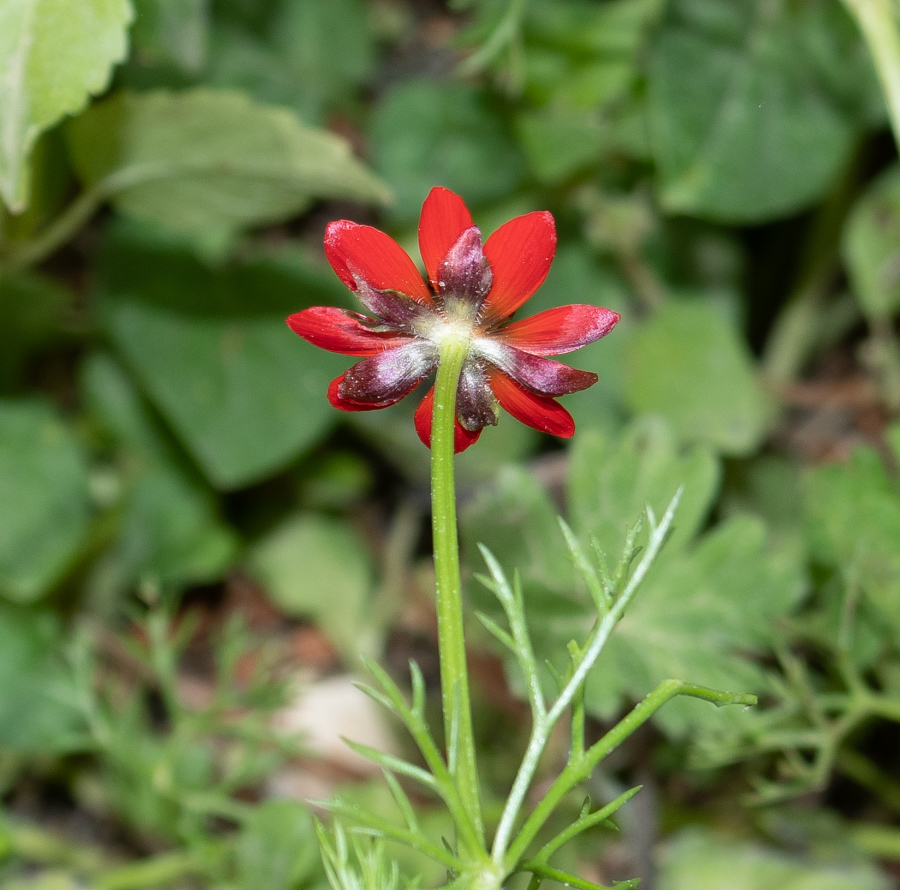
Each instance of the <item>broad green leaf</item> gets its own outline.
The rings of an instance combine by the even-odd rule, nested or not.
[[[536,619],[540,614],[542,626],[556,618],[565,620],[581,613],[582,607],[576,598],[575,573],[558,525],[557,511],[543,487],[533,474],[522,468],[511,466],[501,469],[493,486],[483,486],[481,492],[464,510],[463,537],[468,564],[480,572],[484,571],[483,562],[477,548],[478,543],[486,546],[503,565],[520,573],[529,614]],[[483,592],[473,585],[472,593],[480,608],[490,612],[496,607],[492,594]]]
[[[568,499],[571,525],[583,537],[594,536],[610,562],[615,563],[621,553],[627,529],[642,516],[648,504],[659,518],[679,488],[684,488],[671,536],[663,552],[663,559],[683,549],[696,535],[706,520],[719,488],[720,470],[718,459],[703,446],[680,447],[666,424],[658,419],[645,419],[634,423],[620,438],[609,437],[591,429],[576,436],[571,454],[568,484]]]
[[[28,159],[38,135],[65,116],[80,111],[92,96],[106,89],[113,65],[124,58],[127,48],[127,28],[133,12],[127,0],[5,0],[0,6],[0,195],[13,212],[20,212],[27,205]]]
[[[895,167],[877,180],[857,201],[845,226],[842,244],[842,251],[855,294],[870,321],[887,320],[900,309],[900,169]]]
[[[135,8],[135,21],[131,31],[133,55],[139,65],[167,65],[189,74],[199,73],[204,67],[207,57],[207,42],[210,17],[207,0],[132,0]]]
[[[559,105],[549,107],[525,110],[518,114],[515,121],[516,135],[533,173],[544,184],[555,184],[576,172],[597,162],[602,155],[603,150],[609,143],[609,126],[599,115],[579,108],[574,109]]]
[[[411,221],[417,219],[423,200],[434,185],[442,185],[459,193],[471,204],[497,199],[509,193],[521,181],[523,164],[517,149],[483,93],[461,85],[421,80],[408,82],[392,89],[376,108],[371,130],[373,165],[393,189],[397,200],[390,211],[398,220]]]
[[[250,816],[244,823],[240,834],[234,845],[238,875],[237,887],[241,890],[295,890],[312,887],[313,879],[320,876],[321,870],[318,845],[309,808],[297,800],[269,800],[253,808]]]
[[[800,210],[822,196],[849,158],[872,87],[871,67],[862,44],[837,0],[819,0],[798,4],[782,0],[672,0],[652,50],[649,74],[649,119],[664,205],[671,211],[732,223],[759,222]]]
[[[834,861],[835,857],[820,861],[790,855],[779,849],[758,844],[737,842],[725,836],[695,829],[681,831],[663,846],[656,885],[659,890],[789,890],[888,890],[890,883],[886,875],[873,865],[859,860],[848,851],[846,861]]]
[[[281,57],[293,76],[295,87],[305,96],[294,99],[295,103],[302,102],[302,110],[312,119],[321,117],[330,104],[343,98],[365,83],[372,74],[375,61],[375,38],[369,22],[371,11],[363,0],[330,0],[326,4],[316,0],[282,0],[271,22],[271,42],[278,47]]]
[[[353,156],[347,143],[331,133],[303,126],[289,110],[255,103],[237,92],[196,89],[179,93],[161,91],[137,94],[121,93],[97,105],[71,123],[68,131],[76,169],[87,186],[108,197],[120,211],[182,231],[230,230],[287,219],[306,208],[314,198],[346,198],[365,201],[384,201],[389,196],[384,186]]]
[[[369,599],[373,584],[373,571],[365,543],[350,526],[339,520],[313,514],[298,514],[281,524],[255,545],[249,556],[250,572],[259,579],[270,599],[286,614],[292,617],[312,617],[349,658],[373,650],[371,635],[377,631],[370,608]]]
[[[796,547],[783,547],[758,519],[737,515],[697,540],[718,489],[719,467],[712,453],[702,448],[680,449],[661,420],[638,423],[617,442],[591,430],[579,436],[572,451],[569,484],[570,525],[583,543],[593,536],[606,554],[609,569],[615,568],[627,529],[649,503],[659,516],[681,484],[685,488],[671,539],[611,639],[588,685],[588,708],[607,719],[630,700],[639,700],[662,680],[673,677],[730,691],[762,691],[767,682],[752,653],[766,653],[776,637],[778,620],[792,611],[805,589]],[[520,470],[503,474],[496,489],[486,491],[463,512],[462,532],[469,551],[477,539],[489,546],[508,572],[519,571],[530,610],[540,617],[532,623],[538,656],[562,667],[560,660],[570,638],[583,639],[596,616],[575,581],[568,551],[554,520],[555,507],[534,478]],[[658,718],[666,731],[677,737],[722,716],[700,701],[669,703]],[[496,612],[489,596],[471,587],[480,609]],[[470,551],[468,563],[479,565]]]
[[[63,339],[63,319],[71,298],[66,290],[51,278],[33,273],[0,272],[0,391],[11,391],[20,382],[29,356],[35,351]]]
[[[75,706],[75,693],[70,673],[60,656],[65,642],[63,632],[55,616],[48,612],[32,609],[26,610],[0,604],[0,741],[0,748],[33,757],[38,754],[58,754],[79,747],[83,741],[84,728]]]
[[[39,598],[61,577],[84,543],[89,521],[88,478],[84,455],[72,433],[49,406],[40,401],[0,400],[0,500],[0,596],[18,602],[30,602]]]
[[[686,552],[657,564],[614,632],[587,684],[587,704],[590,711],[610,718],[622,705],[622,696],[637,701],[663,680],[672,677],[731,692],[763,692],[767,685],[761,668],[748,655],[767,652],[777,638],[777,622],[793,610],[804,592],[803,577],[795,553],[780,548],[761,522],[749,517],[735,517],[715,527]],[[667,704],[655,719],[672,736],[683,736],[713,721],[728,719],[704,702],[683,699]],[[739,711],[729,719],[740,719]]]
[[[665,417],[683,441],[705,443],[724,454],[741,456],[753,453],[765,433],[768,410],[764,394],[756,380],[750,352],[733,327],[712,305],[697,300],[670,301],[631,332],[626,348],[625,389],[627,402],[634,411],[658,414]]]
[[[280,469],[324,435],[337,417],[325,397],[329,381],[347,367],[347,360],[311,346],[292,334],[283,321],[288,314],[312,304],[331,304],[343,298],[340,285],[303,262],[266,259],[211,270],[186,251],[147,236],[125,235],[124,231],[110,241],[100,280],[101,314],[110,337],[145,390],[208,477],[218,488],[233,489],[252,483]]]
[[[661,4],[656,0],[618,0],[600,4],[586,0],[567,0],[559,2],[528,5],[524,21],[523,84],[527,106],[515,116],[516,134],[532,169],[541,182],[556,183],[583,168],[598,163],[608,150],[619,143],[614,104],[626,102],[638,73],[637,56],[650,20],[657,15]]]
[[[126,497],[119,532],[111,550],[107,555],[107,565],[114,578],[106,574],[104,580],[123,592],[141,580],[149,580],[163,587],[174,585],[181,587],[191,584],[210,583],[222,577],[235,555],[237,547],[236,535],[217,517],[214,503],[208,491],[171,466],[150,464],[132,483]]]
[[[859,448],[847,463],[822,465],[811,471],[806,481],[807,543],[814,560],[841,573],[849,584],[858,584],[865,594],[891,622],[894,628],[900,629],[900,491],[894,481],[889,478],[880,457],[873,449]]]
[[[116,537],[93,573],[90,588],[93,604],[111,604],[142,580],[164,587],[210,582],[220,577],[234,559],[237,543],[234,533],[223,524],[217,513],[214,497],[195,471],[183,466],[175,450],[122,368],[109,355],[98,353],[88,356],[81,368],[82,396],[92,415],[127,454],[121,483],[121,499],[117,504],[120,515]]]
[[[210,65],[205,80],[210,86],[244,90],[259,100],[279,104],[295,110],[305,122],[314,123],[323,120],[329,110],[350,104],[361,86],[369,80],[376,58],[375,36],[370,23],[371,8],[361,0],[284,0],[276,4],[263,28],[251,29],[217,20],[211,35]]]

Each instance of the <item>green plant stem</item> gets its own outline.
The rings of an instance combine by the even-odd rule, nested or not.
[[[106,198],[106,190],[100,187],[86,189],[42,232],[35,238],[17,246],[13,246],[2,259],[3,265],[16,270],[23,269],[36,265],[48,257],[77,234],[98,209]]]
[[[473,75],[481,72],[508,46],[512,44],[521,27],[521,23],[526,9],[527,0],[511,0],[503,16],[492,33],[481,47],[460,66],[460,71],[465,75]]]
[[[204,874],[205,869],[197,856],[191,853],[175,852],[134,862],[109,871],[96,878],[96,890],[136,890],[183,882],[185,878]]]
[[[186,877],[205,873],[204,865],[195,853],[170,852],[123,864],[113,864],[100,849],[73,843],[62,837],[35,826],[8,823],[3,829],[0,838],[17,857],[40,865],[61,867],[88,879],[96,890],[138,890],[138,888],[157,887],[181,881]]]
[[[766,385],[778,395],[797,379],[811,357],[840,339],[860,318],[858,302],[846,295],[832,300],[830,295],[840,267],[839,246],[846,219],[858,195],[858,187],[864,164],[863,152],[857,149],[853,160],[816,214],[804,248],[804,253],[793,288],[767,339],[760,366],[762,378]]]
[[[454,469],[454,450],[457,390],[462,367],[468,353],[468,339],[449,337],[442,346],[435,386],[431,443],[432,520],[443,715],[448,757],[461,800],[472,821],[480,843],[484,842],[484,833],[471,712],[463,623],[462,593],[457,526]]]
[[[850,835],[853,842],[862,851],[878,858],[894,862],[900,862],[900,829],[892,826],[878,824],[856,823],[851,830]]]
[[[515,841],[516,856],[509,853],[514,826],[523,805],[540,759],[554,727],[583,685],[614,628],[632,599],[659,552],[670,529],[681,493],[679,489],[658,525],[650,513],[650,533],[644,554],[614,605],[596,625],[586,645],[582,659],[550,710],[545,713],[536,713],[528,745],[499,823],[492,850],[492,861],[508,870],[513,869],[528,845],[520,843],[521,835]],[[567,766],[563,775],[574,775]]]
[[[856,21],[867,43],[872,56],[886,101],[890,121],[896,142],[900,147],[900,32],[892,0],[843,0],[846,6]]]
[[[717,706],[736,705],[754,706],[757,702],[756,695],[726,693],[672,679],[662,682],[636,706],[629,714],[579,757],[573,757],[525,822],[509,850],[508,861],[513,863],[518,861],[561,801],[574,787],[589,777],[596,765],[621,744],[666,703],[676,696],[689,696],[711,702]]]

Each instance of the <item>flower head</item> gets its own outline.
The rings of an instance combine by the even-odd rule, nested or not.
[[[425,282],[409,255],[392,239],[377,229],[341,219],[328,225],[324,241],[325,253],[338,276],[357,296],[370,316],[332,307],[313,307],[290,316],[286,323],[304,339],[327,350],[364,358],[331,383],[327,394],[332,405],[346,411],[361,411],[388,407],[412,392],[438,365],[442,345],[450,338],[468,344],[457,393],[455,446],[458,453],[476,441],[485,426],[497,424],[499,406],[530,427],[562,437],[572,436],[575,422],[555,397],[588,388],[599,378],[545,357],[578,349],[606,335],[620,319],[615,311],[583,304],[567,305],[516,321],[510,319],[545,280],[557,245],[554,222],[550,212],[533,212],[507,222],[484,242],[461,198],[445,188],[433,188],[423,205],[417,237],[428,278]],[[430,445],[433,387],[416,410],[415,425],[422,442]]]

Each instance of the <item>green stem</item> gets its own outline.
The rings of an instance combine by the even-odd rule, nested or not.
[[[203,875],[204,871],[203,865],[195,854],[184,852],[175,852],[134,862],[117,868],[97,877],[95,886],[97,890],[139,890],[182,882],[185,878]]]
[[[104,201],[106,196],[104,189],[96,187],[85,191],[77,198],[40,234],[34,239],[15,247],[11,246],[3,260],[3,264],[14,269],[22,269],[37,265],[74,237],[93,215]]]
[[[450,763],[462,802],[474,825],[479,841],[483,846],[484,834],[470,703],[463,623],[462,594],[459,558],[454,473],[454,449],[456,414],[456,399],[460,374],[469,349],[468,340],[448,338],[442,346],[435,387],[431,443],[433,538],[443,716]]]
[[[846,6],[855,19],[867,43],[872,56],[886,101],[890,122],[896,141],[900,147],[900,32],[898,28],[892,0],[844,0]]]
[[[481,72],[495,59],[504,48],[512,44],[520,28],[528,0],[511,0],[502,18],[490,36],[482,46],[460,66],[460,71],[465,75],[473,75]]]
[[[621,744],[667,702],[677,696],[689,696],[711,702],[717,706],[734,705],[754,706],[757,702],[756,695],[727,693],[673,679],[662,682],[613,728],[579,757],[571,759],[567,765],[526,820],[507,854],[507,861],[513,868],[564,797],[577,785],[586,779],[600,762]]]

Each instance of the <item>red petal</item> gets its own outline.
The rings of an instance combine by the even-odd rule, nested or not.
[[[564,438],[571,437],[575,430],[575,424],[570,414],[554,399],[536,395],[520,386],[502,372],[493,372],[490,377],[490,384],[501,406],[516,419],[540,431]]]
[[[415,412],[415,426],[420,439],[427,447],[431,448],[431,433],[433,413],[434,387],[431,387]],[[477,441],[481,433],[480,429],[473,432],[464,428],[457,419],[455,424],[454,445],[455,454],[465,450]]]
[[[326,256],[340,279],[352,290],[357,290],[359,278],[377,290],[395,290],[418,301],[431,305],[433,301],[427,286],[411,258],[390,236],[372,227],[360,225],[345,219],[328,224],[323,244]]]
[[[545,311],[529,318],[514,322],[495,332],[492,337],[518,349],[540,356],[563,354],[577,349],[601,338],[611,331],[620,319],[619,314],[608,309],[581,304],[574,304]]]
[[[314,345],[327,350],[353,356],[368,356],[409,343],[412,338],[400,335],[393,331],[374,331],[362,322],[371,320],[362,315],[333,307],[313,307],[291,315],[286,320],[289,327],[300,336]]]
[[[493,274],[493,286],[484,303],[486,324],[495,323],[512,315],[540,287],[547,275],[555,252],[556,242],[555,224],[552,215],[546,211],[538,211],[515,218],[506,223],[490,236],[484,246],[484,252],[490,263]]]
[[[471,216],[462,199],[450,190],[442,187],[434,187],[423,204],[418,231],[419,248],[430,280],[434,289],[437,290],[438,270],[447,253],[462,233],[473,225]]]
[[[402,347],[379,352],[363,359],[355,364],[344,374],[343,381],[337,394],[340,399],[357,403],[392,404],[413,390],[437,366],[438,356],[436,349],[427,342],[414,339]]]
[[[327,393],[328,401],[336,408],[346,411],[361,411],[374,410],[389,407],[404,398],[408,393],[408,391],[396,397],[378,402],[370,401],[361,401],[343,398],[338,393],[338,389],[343,382],[345,375],[341,375],[330,383]]]
[[[555,360],[535,355],[505,344],[492,344],[493,348],[483,353],[489,362],[520,385],[539,395],[546,396],[557,396],[569,394],[585,389],[595,384],[599,379],[596,373],[576,369]]]

